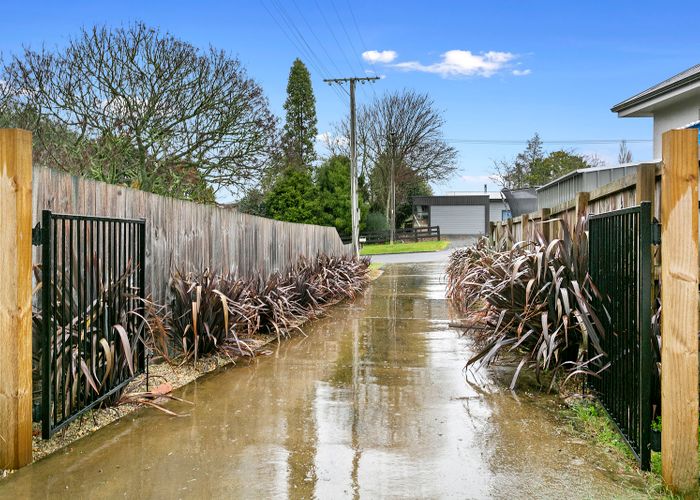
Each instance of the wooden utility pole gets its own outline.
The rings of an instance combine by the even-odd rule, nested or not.
[[[0,129],[0,212],[2,219],[0,226],[0,268],[4,274],[0,286],[0,469],[17,469],[31,462],[32,456],[32,244],[32,135],[29,131],[18,129]]]
[[[698,473],[697,453],[698,447],[698,185],[698,131],[694,129],[666,131],[662,137],[662,150],[663,166],[661,196],[661,301],[662,305],[661,324],[662,341],[661,356],[662,443],[662,476],[668,487],[677,492],[687,492],[696,486]]]
[[[354,256],[359,257],[359,221],[360,217],[358,199],[358,174],[356,144],[356,116],[355,93],[355,86],[358,81],[362,83],[379,80],[379,77],[351,77],[347,78],[325,79],[324,82],[331,84],[340,84],[349,83],[350,89],[350,137],[351,183],[351,214],[352,236],[352,250]]]
[[[391,159],[390,186],[390,244],[394,245],[396,222],[396,216],[395,212],[396,206],[396,202],[395,195],[396,191],[395,187],[396,183],[395,176],[395,131],[389,131],[389,140]]]

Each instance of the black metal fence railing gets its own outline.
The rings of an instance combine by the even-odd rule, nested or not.
[[[132,378],[145,368],[145,352],[141,336],[144,325],[142,320],[145,279],[145,220],[58,214],[43,210],[41,227],[42,269],[41,313],[37,319],[42,342],[36,343],[33,355],[41,369],[41,404],[42,436],[46,438],[86,411],[109,398],[118,398],[121,391]]]
[[[648,471],[650,464],[652,402],[649,389],[653,380],[651,353],[651,238],[652,232],[651,203],[644,202],[639,206],[591,216],[589,220],[589,267],[592,281],[603,297],[594,301],[595,308],[608,313],[598,314],[607,332],[601,343],[605,356],[591,361],[592,367],[599,375],[589,377],[589,386],[593,388],[597,397],[638,459],[642,468]]]
[[[394,237],[395,241],[405,242],[410,241],[416,242],[426,240],[441,239],[440,230],[440,226],[431,226],[427,227],[405,228],[396,229]],[[382,244],[390,241],[390,230],[381,230],[383,231],[366,232],[359,235],[362,243],[371,244]],[[341,238],[344,244],[351,243],[352,240],[350,235],[342,235]]]

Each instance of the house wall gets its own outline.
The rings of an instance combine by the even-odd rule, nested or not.
[[[489,229],[490,215],[490,201],[488,195],[452,195],[418,196],[412,199],[414,215],[417,211],[417,207],[428,207],[428,219],[427,224],[431,226],[440,225],[440,220],[446,217],[450,218],[461,219],[464,235],[479,234],[487,234]],[[479,210],[465,210],[463,206],[478,206]],[[435,207],[445,207],[436,211]],[[441,234],[450,234],[445,232],[441,229]],[[448,220],[449,226],[453,224]],[[434,217],[435,212],[438,216]]]
[[[684,127],[690,123],[700,120],[700,96],[692,96],[685,99],[663,107],[654,111],[653,130],[653,147],[654,159],[660,160],[662,155],[661,144],[661,137],[664,132],[672,129]]]
[[[508,208],[502,200],[491,200],[489,206],[489,218],[491,222],[498,222],[502,220],[502,210],[508,210]]]

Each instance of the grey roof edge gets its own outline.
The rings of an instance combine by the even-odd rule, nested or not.
[[[700,64],[697,64],[633,96],[615,105],[611,109],[612,112],[618,113],[662,95],[670,91],[700,80]]]
[[[488,195],[460,195],[456,196],[446,195],[431,195],[429,196],[415,196],[411,197],[412,205],[484,205],[490,202]]]
[[[657,164],[661,162],[655,160],[650,161],[634,162],[607,166],[587,168],[574,170],[547,183],[539,187],[535,188],[538,192],[555,184],[568,179],[576,175],[583,173],[587,173],[599,171],[610,170],[621,168],[637,167],[648,164]]]

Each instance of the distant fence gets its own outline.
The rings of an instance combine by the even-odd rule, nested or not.
[[[343,244],[335,228],[278,221],[241,213],[235,210],[178,200],[124,187],[77,177],[53,169],[34,166],[33,171],[33,224],[39,222],[42,210],[47,209],[60,213],[146,219],[146,292],[151,293],[156,301],[163,302],[167,296],[167,289],[171,271],[178,269],[184,272],[206,268],[234,272],[244,277],[257,273],[266,276],[276,271],[283,271],[301,256],[312,256],[320,252],[332,255],[346,255],[350,253],[349,247]],[[33,258],[34,263],[40,262],[40,250],[35,248]]]
[[[396,229],[394,239],[397,241],[411,241],[416,242],[424,240],[433,240],[437,238],[438,242],[441,238],[439,225],[427,227],[405,228]],[[390,230],[384,230],[382,231],[368,232],[360,234],[360,240],[365,243],[370,244],[382,244],[390,241]],[[344,243],[348,243],[352,240],[350,235],[346,235],[341,238]]]

